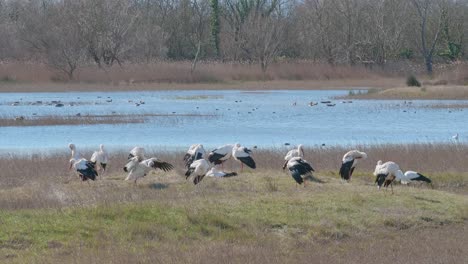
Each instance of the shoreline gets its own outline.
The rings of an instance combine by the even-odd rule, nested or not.
[[[9,83],[5,82],[0,82],[0,93],[58,92],[106,92],[129,91],[154,91],[183,90],[275,90],[352,90],[360,88],[367,89],[374,88],[381,89],[394,87],[396,82],[403,82],[402,78],[373,78],[371,79],[345,79],[323,80],[284,80],[262,81],[236,81],[200,83],[202,82],[190,83],[159,82],[149,83],[130,83],[126,82],[104,83],[40,83],[18,82]]]

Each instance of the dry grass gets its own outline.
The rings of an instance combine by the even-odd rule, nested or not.
[[[444,100],[464,100],[468,99],[468,86],[460,86],[448,85],[446,86],[435,86],[413,87],[403,87],[393,88],[381,90],[372,90],[372,92],[367,93],[350,95],[345,98],[353,99],[387,99],[394,100],[392,99],[411,100],[431,100],[435,99]]]
[[[151,118],[158,118],[158,125],[170,125],[182,122],[186,118],[191,118],[195,117],[200,118],[207,118],[211,119],[216,117],[216,115],[188,114],[152,114],[130,115],[120,115],[116,114],[114,115],[93,115],[71,116],[40,116],[17,118],[19,117],[11,118],[0,118],[0,127],[23,126],[42,126],[65,125],[92,125],[113,124],[142,123],[146,122]]]
[[[329,65],[310,62],[285,62],[273,64],[269,69],[267,75],[263,75],[258,65],[252,64],[226,63],[208,62],[199,64],[195,73],[190,75],[190,62],[161,62],[150,64],[127,64],[122,67],[116,66],[104,70],[91,66],[81,69],[78,73],[75,82],[65,82],[58,80],[56,74],[44,65],[36,64],[24,64],[16,63],[0,64],[0,91],[8,92],[71,91],[81,91],[138,90],[199,89],[333,89],[339,88],[348,89],[355,87],[390,87],[403,84],[402,80],[359,67],[338,66],[334,67]]]
[[[369,154],[369,158],[358,166],[351,184],[342,184],[337,174],[341,157],[346,150],[342,148],[305,148],[306,157],[318,172],[314,175],[324,183],[311,182],[307,188],[295,188],[291,177],[281,172],[284,150],[256,150],[254,154],[259,170],[245,170],[240,176],[227,179],[205,178],[198,187],[184,180],[182,165],[183,152],[157,152],[158,157],[174,164],[177,169],[169,173],[151,173],[136,186],[123,181],[125,174],[122,169],[127,153],[113,153],[107,175],[89,185],[78,181],[77,177],[67,171],[69,153],[46,156],[19,157],[13,156],[1,158],[0,205],[0,221],[2,225],[0,236],[0,262],[25,263],[297,263],[348,263],[368,263],[378,259],[379,263],[463,263],[466,253],[468,209],[466,168],[467,145],[390,145],[371,147],[358,147]],[[372,184],[372,172],[377,159],[397,161],[404,169],[414,169],[426,172],[434,181],[436,189],[395,186],[395,195],[378,192]],[[229,162],[224,168],[238,170],[238,164]],[[84,151],[87,157],[91,151]],[[448,193],[454,190],[460,194]],[[434,157],[444,157],[444,161]]]

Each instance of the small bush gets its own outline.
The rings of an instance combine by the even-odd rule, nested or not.
[[[414,75],[410,75],[410,77],[409,75],[406,81],[407,86],[414,87],[414,86],[419,87],[421,86],[421,84]]]

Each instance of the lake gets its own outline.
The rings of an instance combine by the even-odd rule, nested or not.
[[[332,90],[316,91],[293,90],[271,91],[203,90],[197,91],[184,91],[83,92],[45,93],[0,93],[0,114],[2,118],[26,117],[84,115],[134,115],[157,114],[168,115],[159,117],[147,117],[146,123],[105,125],[0,127],[0,153],[29,153],[60,150],[67,150],[68,143],[72,142],[81,148],[97,149],[99,144],[105,144],[108,149],[128,149],[136,145],[155,148],[174,149],[185,149],[191,144],[202,143],[209,149],[223,144],[238,142],[246,146],[279,147],[286,143],[313,146],[401,143],[446,143],[453,142],[452,135],[460,133],[459,141],[465,142],[468,131],[466,110],[440,107],[440,104],[463,104],[467,101],[409,100],[349,100],[334,99],[348,94],[348,91]],[[328,106],[320,101],[330,101],[335,106]],[[308,102],[319,102],[314,106],[309,106]],[[64,107],[56,107],[56,103],[61,103]]]

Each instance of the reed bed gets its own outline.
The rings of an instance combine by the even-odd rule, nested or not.
[[[121,115],[115,114],[113,115],[92,115],[70,116],[48,116],[20,117],[10,118],[4,117],[0,118],[0,127],[33,126],[43,126],[66,125],[91,125],[114,124],[120,124],[143,123],[153,121],[161,125],[170,125],[183,123],[188,118],[199,118],[212,119],[217,117],[213,114],[149,114],[127,115]]]
[[[205,61],[199,62],[195,71],[191,73],[192,61],[160,61],[155,63],[125,64],[121,67],[117,65],[109,68],[100,69],[95,65],[90,65],[78,69],[74,81],[89,83],[139,83],[143,82],[148,83],[160,82],[167,83],[213,83],[235,81],[280,80],[322,80],[352,78],[357,79],[362,79],[381,76],[382,72],[372,71],[364,67],[356,66],[334,66],[324,63],[318,63],[310,61],[293,61],[273,63],[269,68],[267,73],[263,73],[258,64],[240,63],[225,63],[213,61]],[[0,80],[7,82],[37,82],[66,81],[66,77],[43,64],[32,63],[28,64],[11,62],[0,64]]]

